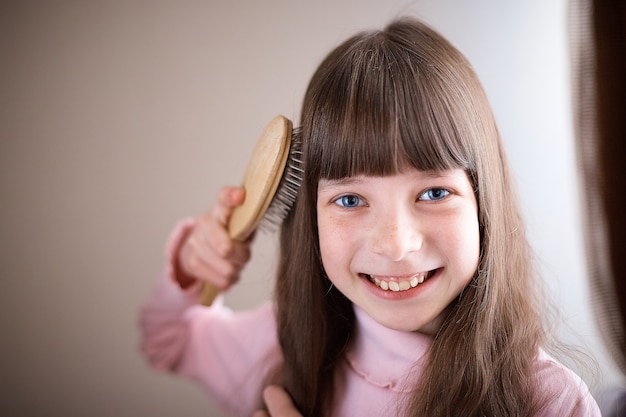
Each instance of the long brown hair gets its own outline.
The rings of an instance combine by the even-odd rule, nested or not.
[[[526,416],[536,407],[530,368],[544,335],[533,297],[533,276],[528,245],[516,203],[506,157],[488,100],[472,67],[459,51],[433,30],[416,20],[402,19],[392,23],[382,31],[363,32],[347,40],[330,53],[317,69],[306,92],[301,115],[304,179],[296,203],[283,224],[281,232],[281,255],[275,293],[280,344],[285,358],[283,373],[285,386],[304,416],[323,416],[337,399],[333,398],[333,377],[336,366],[349,342],[356,322],[352,305],[327,279],[320,257],[316,215],[317,184],[321,178],[340,178],[358,174],[390,175],[410,166],[423,170],[464,169],[473,185],[478,204],[481,246],[479,266],[471,282],[451,305],[446,319],[434,338],[426,368],[405,405],[405,415],[452,416]]]

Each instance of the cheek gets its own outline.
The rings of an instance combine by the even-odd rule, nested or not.
[[[322,252],[328,251],[328,247],[338,246],[336,242],[340,242],[344,232],[342,228],[337,226],[337,222],[332,217],[328,216],[319,216],[318,219],[318,232],[319,238],[320,248]]]
[[[319,244],[320,252],[325,269],[327,269],[327,261],[331,256],[335,252],[333,247],[336,240],[333,229],[330,225],[329,221],[326,217],[322,216],[318,216],[318,228]]]
[[[329,216],[318,216],[318,229],[320,252],[323,264],[327,274],[331,275],[331,271],[335,271],[339,268],[344,268],[349,267],[351,257],[350,254],[353,246],[351,242],[355,239],[356,233],[352,225],[349,225],[331,215]]]
[[[473,275],[478,266],[480,253],[480,236],[477,218],[469,216],[461,230],[459,241],[457,249],[462,257],[466,266],[467,273]]]
[[[460,280],[469,282],[473,276],[478,266],[480,250],[480,240],[477,216],[470,209],[458,216],[445,227],[440,229],[439,238],[440,250],[446,253],[451,264],[449,265],[454,267],[456,274]]]

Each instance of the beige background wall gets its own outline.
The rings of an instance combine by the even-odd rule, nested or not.
[[[578,208],[578,193],[570,121],[564,0],[503,2],[498,0],[346,1],[117,1],[2,1],[0,11],[0,416],[217,416],[204,394],[192,383],[151,371],[138,353],[137,309],[161,271],[163,244],[173,224],[183,216],[199,214],[209,206],[220,184],[238,184],[252,145],[266,122],[278,112],[297,120],[301,97],[317,62],[335,45],[356,30],[380,26],[399,13],[421,16],[449,37],[474,63],[488,90],[512,157],[530,233],[555,304],[563,308],[565,339],[584,345],[598,357],[600,372],[596,390],[620,380],[599,341],[588,306]],[[274,264],[275,238],[263,235],[254,245],[255,258],[245,272],[242,284],[227,299],[234,308],[250,307],[268,296]]]

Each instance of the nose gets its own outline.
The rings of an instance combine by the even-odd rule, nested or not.
[[[381,255],[392,261],[400,261],[408,254],[412,252],[419,251],[422,247],[424,239],[424,234],[418,218],[409,208],[399,207],[394,207],[378,214],[374,220],[370,230],[370,247],[372,252],[376,254]]]

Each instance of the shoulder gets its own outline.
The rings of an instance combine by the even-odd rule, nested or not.
[[[600,412],[597,404],[584,381],[578,375],[541,349],[533,366],[533,376],[541,406],[537,417],[559,416],[584,417],[601,416]]]

